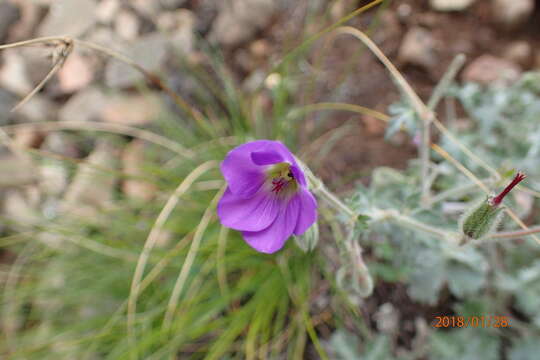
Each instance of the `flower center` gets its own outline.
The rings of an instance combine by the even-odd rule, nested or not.
[[[275,165],[270,168],[267,173],[267,177],[271,185],[271,192],[279,195],[291,193],[295,192],[297,188],[297,184],[293,174],[290,168],[290,164],[283,162]]]

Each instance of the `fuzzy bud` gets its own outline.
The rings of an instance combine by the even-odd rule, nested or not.
[[[308,228],[304,234],[294,237],[295,242],[299,248],[305,252],[309,252],[315,249],[318,243],[319,237],[319,228],[317,223],[315,223],[309,228]]]
[[[474,239],[479,239],[491,233],[497,226],[500,219],[501,211],[503,208],[500,206],[505,196],[520,182],[526,177],[524,174],[518,172],[512,181],[501,193],[494,197],[490,197],[478,204],[470,211],[465,214],[462,222],[461,231],[468,237]]]

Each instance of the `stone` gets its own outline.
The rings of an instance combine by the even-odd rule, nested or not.
[[[161,104],[158,97],[146,94],[147,95],[133,95],[127,96],[119,95],[108,99],[100,115],[101,120],[112,123],[137,126],[150,124],[159,114],[161,110]]]
[[[168,41],[175,54],[186,55],[190,54],[193,50],[195,41],[194,32],[196,21],[196,16],[191,11],[184,9],[174,11],[164,12],[157,19],[157,28],[168,35]]]
[[[113,172],[118,169],[118,163],[115,159],[117,158],[119,150],[116,146],[106,141],[99,141],[92,152],[78,168],[73,180],[67,189],[60,207],[62,212],[68,213],[80,216],[95,216],[99,209],[106,207],[112,203],[114,188],[117,180]],[[107,169],[112,171],[104,171],[100,169]]]
[[[67,186],[68,180],[68,173],[65,167],[59,162],[46,162],[39,167],[40,179],[39,185],[42,192],[47,195],[54,196],[58,196],[63,193]]]
[[[116,17],[115,24],[115,30],[118,35],[124,39],[129,40],[136,40],[139,34],[141,25],[139,20],[136,15],[132,12],[127,10],[121,10]]]
[[[25,58],[17,51],[5,51],[3,54],[3,65],[0,69],[0,86],[17,94],[22,97],[29,93],[33,87],[26,70],[26,65]]]
[[[5,195],[3,210],[3,217],[7,217],[9,219],[8,223],[15,229],[21,231],[27,230],[29,225],[30,226],[39,224],[40,220],[35,204],[32,203],[31,198],[25,192],[13,189],[7,191]]]
[[[9,31],[12,25],[16,23],[20,18],[21,14],[19,8],[12,3],[7,1],[2,1],[0,4],[0,44],[5,43],[8,37]]]
[[[154,18],[158,15],[161,10],[161,6],[159,1],[155,0],[131,0],[130,3],[133,8],[138,12],[143,15],[149,18]]]
[[[0,176],[0,188],[19,187],[35,183],[37,180],[37,176],[34,168],[32,164],[29,160],[23,159],[11,153],[0,155],[0,174],[9,174],[9,176]]]
[[[78,141],[70,134],[63,132],[51,132],[47,134],[44,142],[40,148],[45,151],[60,155],[65,157],[72,158],[80,158],[81,155],[80,150],[80,141]]]
[[[452,11],[461,11],[465,10],[471,6],[476,0],[430,0],[430,4],[431,8],[437,11],[447,12]]]
[[[134,140],[125,147],[122,154],[122,158],[123,172],[127,175],[133,176],[134,178],[126,177],[122,184],[122,190],[127,197],[137,200],[148,201],[155,197],[157,187],[153,184],[139,178],[145,176],[144,170],[145,152],[147,145],[144,141],[136,139]]]
[[[508,60],[512,62],[520,65],[524,67],[530,66],[530,62],[532,55],[532,50],[531,46],[528,41],[516,41],[509,44],[505,49],[503,53],[503,57]]]
[[[128,46],[123,53],[146,70],[152,72],[160,69],[165,60],[168,41],[162,34],[156,33],[151,34],[140,38]],[[144,75],[122,62],[112,59],[107,64],[105,71],[105,80],[107,85],[111,87],[127,88],[144,79]]]
[[[272,50],[271,45],[269,41],[265,39],[259,39],[250,44],[250,47],[249,47],[251,54],[257,58],[265,58],[267,57],[271,54]]]
[[[33,96],[31,100],[17,110],[16,115],[22,117],[25,122],[36,122],[53,121],[57,120],[58,109],[57,105],[52,102],[49,98],[43,95],[38,93]]]
[[[531,16],[534,10],[535,3],[534,0],[494,0],[492,3],[493,9],[493,13],[495,20],[507,29],[514,29],[524,25]]]
[[[18,128],[14,132],[12,137],[14,145],[20,148],[39,148],[45,139],[45,135],[33,129]]]
[[[222,7],[213,25],[210,38],[225,46],[235,47],[251,39],[257,31],[265,27],[269,24],[276,12],[277,8],[276,2],[272,0],[239,0],[232,2],[221,2]]]
[[[462,76],[462,80],[466,82],[476,82],[483,85],[498,84],[503,84],[510,83],[518,79],[521,73],[521,70],[519,66],[507,60],[486,54],[479,57],[472,61],[464,70]]]
[[[0,125],[5,125],[13,118],[13,114],[9,111],[17,104],[18,100],[16,96],[10,92],[4,89],[0,88]]]
[[[91,83],[94,78],[94,72],[88,60],[79,54],[74,52],[69,56],[62,67],[58,72],[58,77],[60,90],[64,93],[71,93],[87,87]]]
[[[97,6],[96,11],[96,15],[97,19],[100,23],[107,24],[111,24],[121,7],[120,0],[101,0]]]
[[[59,112],[58,116],[60,121],[87,121],[96,120],[99,116],[106,102],[106,97],[98,88],[90,87],[79,92],[72,96]]]
[[[19,20],[10,27],[9,32],[9,36],[12,42],[23,40],[26,40],[32,36],[38,23],[41,19],[41,6],[34,1],[22,0],[9,0],[18,7],[20,16]]]
[[[412,27],[406,34],[399,49],[398,58],[401,62],[421,66],[429,69],[436,64],[437,60],[435,49],[436,43],[430,31],[420,27]]]
[[[95,23],[96,19],[95,17],[97,4],[95,0],[57,0],[51,3],[49,13],[39,28],[38,33],[41,36],[68,35],[68,36],[77,37],[81,35]]]
[[[159,0],[159,2],[164,9],[169,10],[174,10],[179,8],[186,4],[187,0]]]

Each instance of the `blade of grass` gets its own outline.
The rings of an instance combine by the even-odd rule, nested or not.
[[[173,289],[167,308],[162,325],[162,329],[167,333],[170,329],[171,322],[181,294],[198,251],[200,243],[212,216],[214,214],[217,203],[227,187],[223,186],[213,199],[205,211],[197,228],[191,245],[183,265]]]
[[[191,186],[198,178],[208,171],[218,167],[218,161],[207,161],[196,168],[182,181],[165,205],[157,218],[145,243],[143,250],[140,255],[132,281],[130,293],[128,300],[128,314],[127,319],[128,339],[135,350],[135,331],[134,327],[136,310],[136,303],[140,288],[140,282],[144,273],[144,269],[151,251],[159,237],[164,224],[171,213],[174,209],[180,198]],[[130,356],[134,359],[138,358],[137,352],[131,352]]]

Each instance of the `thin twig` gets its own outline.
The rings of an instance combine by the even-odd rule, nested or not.
[[[164,91],[176,104],[181,109],[187,113],[201,125],[205,123],[202,114],[197,110],[188,104],[180,95],[175,92],[156,75],[147,70],[137,63],[126,56],[118,52],[101,45],[80,39],[61,36],[55,37],[43,37],[14,43],[10,44],[0,45],[0,50],[29,46],[40,44],[58,46],[59,44],[64,46],[57,61],[49,73],[32,92],[25,97],[12,111],[16,110],[25,103],[42,88],[51,77],[61,68],[65,61],[76,45],[90,49],[101,53],[113,58],[126,64],[142,74],[148,83]]]
[[[452,61],[445,73],[441,79],[436,86],[427,104],[427,106],[430,110],[434,111],[440,101],[457,74],[464,64],[466,60],[465,54],[458,54]]]
[[[421,143],[419,148],[421,168],[421,191],[422,195],[421,200],[423,204],[429,200],[429,182],[428,184],[430,162],[429,155],[430,136],[429,131],[430,124],[434,116],[432,111],[428,109],[416,93],[388,58],[382,52],[374,42],[366,35],[361,31],[352,27],[341,27],[335,30],[338,33],[348,34],[353,36],[362,41],[383,64],[388,70],[400,89],[408,99],[421,121]]]
[[[514,231],[500,232],[494,234],[490,236],[490,238],[503,239],[507,239],[523,237],[529,235],[540,233],[540,226],[535,226],[533,227],[529,227],[529,229],[527,230]]]
[[[19,129],[31,129],[43,132],[49,131],[68,130],[74,130],[95,131],[115,133],[135,137],[150,142],[168,149],[180,155],[185,158],[193,158],[195,153],[176,142],[154,133],[147,130],[120,124],[100,122],[68,121],[60,121],[56,122],[24,123],[25,124],[8,125],[0,127],[0,133],[3,131],[10,133],[17,131]]]
[[[67,59],[72,52],[74,47],[73,41],[68,38],[66,38],[61,48],[56,50],[58,51],[55,54],[56,60],[53,66],[46,76],[41,80],[42,81],[16,105],[9,112],[14,112],[24,105],[36,94],[43,88],[46,84],[60,69],[64,64]]]

